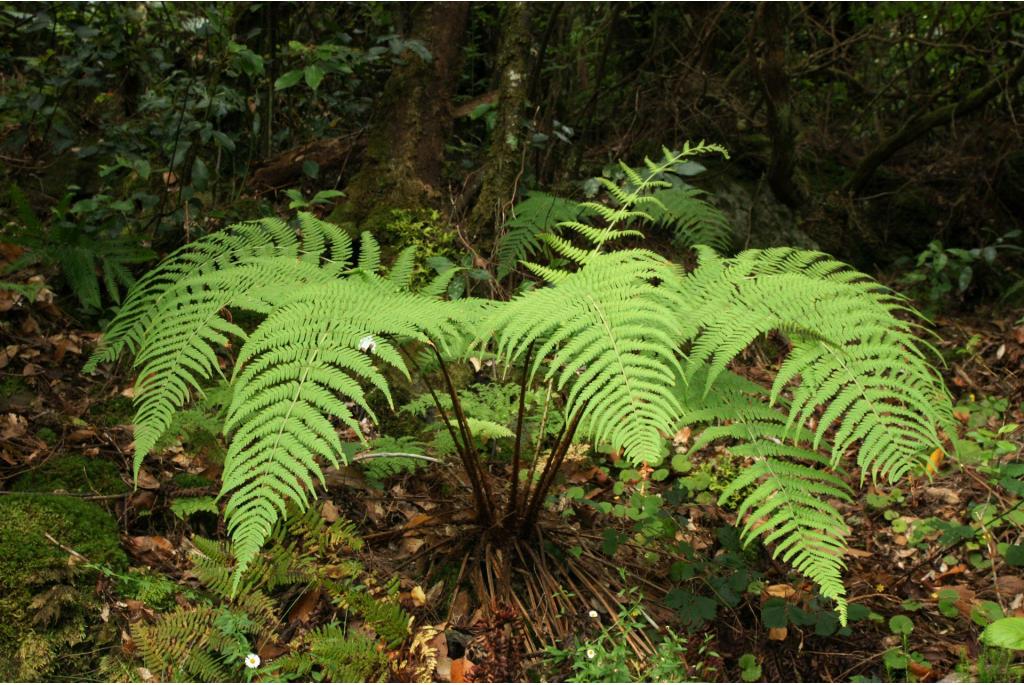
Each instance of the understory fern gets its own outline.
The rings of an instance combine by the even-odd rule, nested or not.
[[[39,218],[18,186],[10,188],[10,199],[19,223],[10,233],[10,240],[28,250],[27,261],[49,263],[59,266],[63,277],[83,308],[98,311],[103,305],[102,289],[106,289],[109,299],[115,303],[120,303],[123,290],[133,287],[135,280],[130,268],[134,265],[150,261],[156,256],[153,250],[140,246],[139,241],[128,237],[90,233],[69,216],[70,194],[66,195],[52,210],[53,218],[49,225]]]
[[[279,596],[287,597],[296,589],[304,593],[322,593],[336,606],[327,625],[296,635],[289,643],[289,652],[260,669],[274,680],[307,681],[314,673],[320,681],[359,682],[381,680],[387,673],[387,660],[381,645],[396,645],[408,636],[409,619],[388,589],[372,593],[370,580],[352,554],[363,546],[351,523],[341,519],[329,524],[315,511],[298,512],[292,507],[286,520],[276,525],[268,546],[243,572],[239,593],[231,594],[236,556],[233,546],[196,536],[193,573],[204,593],[194,604],[178,606],[148,622],[142,621],[132,626],[132,637],[144,665],[160,680],[187,680],[203,682],[234,682],[243,672],[243,658],[263,645],[281,643],[279,631],[291,602],[280,603]],[[342,625],[357,617],[365,624],[362,631],[348,629]]]
[[[182,248],[134,286],[88,367],[131,351],[138,371],[135,469],[180,409],[230,362],[224,351],[240,343],[230,376],[232,394],[224,428],[229,439],[221,494],[233,547],[232,593],[290,505],[304,507],[324,468],[346,459],[342,431],[362,437],[362,417],[374,422],[378,397],[391,404],[387,366],[408,378],[406,343],[439,360],[476,356],[525,366],[527,393],[540,377],[554,394],[567,447],[574,434],[635,464],[663,461],[668,437],[685,425],[709,424],[699,441],[729,440],[733,451],[751,462],[726,493],[746,493],[739,510],[745,539],[759,538],[835,600],[846,617],[841,575],[847,527],[836,505],[851,495],[838,475],[853,456],[861,478],[895,480],[923,462],[952,429],[950,400],[906,301],[866,276],[818,252],[789,249],[751,250],[726,258],[709,246],[696,246],[698,264],[691,272],[644,248],[612,249],[614,242],[642,240],[641,226],[670,222],[691,238],[723,246],[726,224],[693,190],[679,189],[673,174],[693,155],[725,151],[702,142],[636,168],[621,164],[622,181],[601,180],[607,203],[552,204],[565,219],[529,235],[556,257],[548,263],[520,262],[539,281],[508,302],[442,299],[451,271],[418,292],[409,290],[415,255],[400,253],[389,272],[381,268],[379,245],[364,233],[355,264],[351,242],[343,230],[301,213],[296,227],[276,219],[241,224]],[[784,356],[771,388],[741,384],[728,368],[757,339],[772,335],[782,340]],[[458,417],[462,440],[449,436],[469,451],[482,438],[511,441],[515,422],[471,415]],[[233,322],[232,311],[254,311],[263,321],[250,331]]]

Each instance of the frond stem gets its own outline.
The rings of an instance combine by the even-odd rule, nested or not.
[[[581,407],[571,418],[566,426],[559,442],[546,463],[542,472],[541,478],[533,492],[523,519],[520,533],[525,534],[535,526],[541,506],[568,452],[579,423],[586,407]]]
[[[439,349],[432,341],[427,341],[438,361],[450,396],[453,404],[453,410],[457,418],[465,449],[467,468],[473,468],[482,491],[484,508],[480,513],[486,517],[486,524],[494,523],[494,502],[487,476],[483,468],[473,442],[472,434],[470,429],[455,387]]]
[[[423,371],[414,356],[399,346],[399,348],[412,365],[426,386],[435,406],[439,412],[462,462],[472,488],[478,512],[482,514],[488,511],[483,489],[479,481],[477,472],[472,467],[466,450],[455,431],[453,425],[438,396],[427,376]]]
[[[525,401],[528,377],[528,371],[534,347],[532,341],[526,352],[519,392],[519,397],[515,441],[513,449],[512,470],[512,478],[506,516],[514,519],[518,514],[518,488],[525,410]]]

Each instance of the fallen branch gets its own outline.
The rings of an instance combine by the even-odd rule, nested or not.
[[[1004,89],[1012,87],[1024,76],[1024,57],[1022,57],[1010,71],[997,76],[984,85],[967,94],[963,99],[937,108],[910,120],[895,134],[885,140],[862,160],[851,178],[844,184],[843,189],[846,193],[857,195],[864,189],[876,170],[899,150],[917,140],[933,128],[950,122],[956,118],[973,112],[981,108]]]

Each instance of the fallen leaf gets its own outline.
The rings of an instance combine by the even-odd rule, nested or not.
[[[455,683],[462,683],[467,682],[467,678],[471,678],[475,664],[469,660],[463,657],[452,661],[451,668],[451,677],[450,682]]]
[[[437,682],[451,682],[451,676],[453,660],[445,655],[444,657],[438,657],[435,668]]]
[[[772,597],[787,599],[795,594],[796,590],[789,584],[774,584],[766,587],[764,591],[767,596]]]
[[[174,546],[167,538],[160,536],[132,536],[127,539],[127,547],[134,557],[150,565],[156,566],[172,564],[174,557]]]
[[[287,617],[288,623],[308,623],[311,615],[318,605],[321,598],[321,591],[319,587],[315,587],[302,595],[294,605]]]
[[[464,590],[460,590],[456,595],[452,602],[450,609],[450,621],[456,625],[464,625],[464,620],[468,617],[470,606],[470,601],[469,594]]]
[[[67,441],[73,443],[82,443],[96,436],[95,430],[88,428],[81,428],[83,429],[78,429],[68,434]]]
[[[340,513],[336,505],[333,504],[330,500],[326,500],[321,507],[321,515],[327,523],[333,523],[339,519]]]
[[[415,537],[403,537],[400,543],[400,548],[405,555],[413,555],[424,546],[425,542],[423,538]]]
[[[141,468],[138,473],[137,484],[139,488],[146,489],[160,489],[160,481],[155,477],[145,468]]]

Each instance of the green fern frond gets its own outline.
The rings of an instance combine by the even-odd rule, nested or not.
[[[139,653],[147,667],[162,680],[168,680],[193,653],[203,650],[209,643],[217,610],[209,606],[179,607],[169,613],[162,615],[154,624],[137,623],[132,626],[131,633]]]
[[[383,288],[361,279],[348,279],[296,289],[253,333],[241,348],[235,369],[235,393],[224,428],[232,438],[225,462],[222,493],[231,493],[225,512],[238,563],[236,574],[243,572],[265,542],[279,513],[284,516],[288,501],[303,505],[315,482],[324,480],[318,457],[336,466],[344,453],[337,432],[328,417],[336,418],[361,436],[363,430],[344,400],[357,404],[369,417],[375,417],[360,382],[376,388],[392,403],[387,382],[374,363],[376,359],[409,376],[403,359],[387,337],[414,338],[426,343],[457,334],[459,306]]]
[[[731,227],[725,215],[716,207],[705,199],[703,191],[677,180],[671,187],[657,190],[649,197],[656,202],[644,208],[654,222],[660,223],[672,229],[676,242],[683,247],[693,247],[697,245],[707,245],[721,252],[729,251],[732,242]]]
[[[795,250],[748,251],[727,260],[703,248],[699,268],[682,281],[681,295],[692,305],[684,322],[686,338],[693,341],[689,358],[691,372],[708,366],[705,384],[706,391],[731,360],[761,334],[778,330],[788,335],[793,347],[781,368],[772,390],[772,401],[777,400],[784,387],[798,379],[789,416],[790,426],[802,426],[819,406],[826,405],[814,439],[815,448],[832,425],[838,427],[831,451],[834,465],[858,442],[858,461],[864,475],[897,479],[941,444],[936,427],[950,426],[948,393],[927,357],[928,347],[915,333],[915,326],[896,315],[909,309],[901,298],[865,276],[818,253]]]
[[[347,267],[351,254],[351,240],[341,228],[320,221],[311,215],[299,213],[299,222],[302,235],[301,242],[292,228],[282,221],[273,219],[237,224],[179,248],[135,284],[115,317],[105,332],[100,344],[85,366],[86,372],[91,372],[101,363],[114,361],[125,347],[133,353],[138,350],[151,327],[158,322],[162,303],[180,294],[182,279],[198,277],[256,257],[287,256],[322,265],[326,273],[336,274]]]
[[[682,303],[673,301],[663,282],[680,278],[672,266],[648,252],[624,251],[590,257],[583,268],[550,287],[536,290],[511,301],[485,324],[485,330],[495,332],[499,355],[511,361],[520,358],[530,346],[536,345],[531,375],[535,374],[547,356],[551,355],[547,377],[555,380],[557,387],[567,390],[566,416],[582,413],[581,427],[597,441],[611,443],[614,448],[623,447],[633,461],[659,461],[663,455],[663,442],[660,433],[670,433],[682,409],[672,393],[678,363],[674,352],[681,330],[676,312]]]
[[[711,392],[704,394],[702,382],[680,383],[677,392],[686,409],[683,419],[688,425],[712,424],[697,435],[688,449],[693,453],[716,441],[729,439],[731,453],[751,460],[721,493],[719,502],[724,503],[737,494],[744,494],[738,512],[744,543],[760,537],[766,545],[773,545],[772,553],[818,584],[822,596],[835,600],[841,621],[845,623],[847,606],[842,579],[846,538],[850,531],[843,517],[829,500],[851,501],[851,491],[842,479],[824,470],[831,467],[828,460],[808,445],[814,438],[813,430],[788,430],[786,412],[768,404],[769,390],[727,371],[716,378]]]
[[[560,223],[577,219],[582,211],[576,202],[537,191],[531,191],[525,198],[514,206],[512,212],[513,218],[506,223],[504,235],[500,239],[497,251],[498,262],[497,269],[497,278],[502,279],[509,275],[518,263],[536,252],[541,247],[540,234],[554,231]]]

